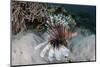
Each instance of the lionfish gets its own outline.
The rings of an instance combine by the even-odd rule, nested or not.
[[[40,54],[41,57],[44,57],[45,53],[49,50],[48,58],[50,62],[51,60],[51,62],[54,61],[54,56],[56,60],[61,60],[62,57],[66,58],[67,57],[68,57],[69,52],[68,45],[68,41],[73,37],[77,35],[76,31],[75,33],[74,33],[70,31],[69,30],[64,24],[60,23],[51,23],[47,25],[49,26],[48,34],[48,40],[46,42],[42,43],[35,47],[35,49],[37,49],[44,45],[46,45],[46,46],[42,51]]]

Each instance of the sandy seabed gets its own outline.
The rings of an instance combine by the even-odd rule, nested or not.
[[[11,59],[12,57],[12,65],[25,65],[29,64],[27,65],[32,64],[45,64],[49,63],[48,58],[47,60],[47,55],[46,53],[45,58],[41,58],[40,55],[41,50],[45,47],[44,46],[37,50],[34,50],[34,47],[41,43],[45,42],[47,39],[47,33],[43,33],[42,35],[38,35],[33,32],[25,32],[27,33],[23,32],[25,33],[20,33],[16,35],[12,35],[12,49],[11,47],[12,51],[10,52],[12,52],[11,56],[12,55]],[[91,61],[95,60],[95,36],[96,35],[92,34],[88,36],[85,36],[85,38],[82,34],[78,34],[78,36],[74,37],[71,41],[72,43],[70,47],[71,51],[70,55],[69,55],[72,62],[79,61]],[[53,63],[55,63],[54,61]]]

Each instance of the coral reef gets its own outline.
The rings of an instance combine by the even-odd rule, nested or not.
[[[28,28],[32,28],[33,29],[37,27],[39,25],[43,25],[45,22],[48,16],[47,13],[47,5],[46,4],[38,3],[39,2],[35,3],[33,2],[29,2],[21,1],[23,2],[17,1],[12,1],[11,6],[11,13],[12,11],[11,18],[12,28],[12,32],[15,34],[20,32],[23,31],[27,30]]]

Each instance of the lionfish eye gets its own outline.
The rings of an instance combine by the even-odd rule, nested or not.
[[[52,40],[49,42],[52,44],[54,44],[54,41]]]

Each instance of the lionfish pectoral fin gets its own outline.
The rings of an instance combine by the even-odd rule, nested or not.
[[[44,57],[44,54],[42,53],[39,55],[42,57]]]
[[[41,57],[45,57],[44,56],[47,51],[47,49],[48,51],[51,45],[47,45],[42,51],[40,54]]]
[[[40,48],[49,42],[47,41],[45,42],[44,42],[40,44],[34,48],[36,50]]]

